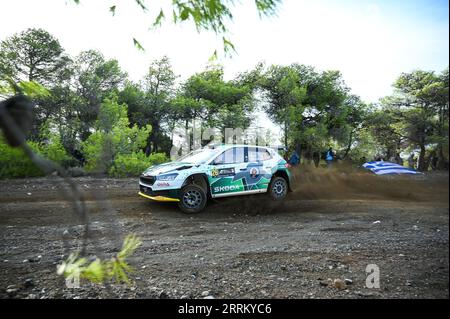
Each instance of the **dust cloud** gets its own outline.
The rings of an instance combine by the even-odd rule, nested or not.
[[[327,205],[326,200],[359,201],[382,201],[417,202],[425,205],[429,203],[434,205],[439,204],[448,206],[449,199],[448,172],[442,173],[431,173],[416,175],[390,175],[378,176],[366,170],[352,167],[341,166],[329,169],[310,165],[303,165],[290,171],[293,175],[292,184],[293,191],[289,193],[286,199],[282,201],[273,201],[265,194],[246,196],[239,196],[221,199],[213,203],[211,210],[217,213],[227,213],[234,212],[238,214],[273,214],[281,211],[288,212],[301,212],[312,205]]]

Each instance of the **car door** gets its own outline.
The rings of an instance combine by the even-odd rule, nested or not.
[[[273,160],[272,156],[268,150],[264,148],[260,147],[247,147],[247,169],[248,173],[247,182],[247,190],[252,193],[265,192],[267,189],[270,182],[272,176]]]
[[[227,150],[226,150],[216,157],[211,163],[211,170],[209,173],[209,179],[212,197],[219,197],[243,194],[247,190],[246,181],[241,174],[246,171],[247,167],[245,157],[245,147],[233,147]]]

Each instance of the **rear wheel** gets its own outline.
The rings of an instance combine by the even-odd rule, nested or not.
[[[205,208],[207,200],[207,196],[205,192],[201,187],[194,185],[187,185],[181,189],[180,197],[180,201],[178,203],[179,208],[185,213],[189,214],[193,213],[197,213],[201,211]]]
[[[283,177],[277,176],[275,177],[274,177],[269,185],[269,189],[268,192],[270,196],[273,200],[282,200],[286,197],[288,190],[288,183]]]

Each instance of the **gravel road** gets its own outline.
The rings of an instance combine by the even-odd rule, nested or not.
[[[136,233],[144,242],[129,262],[135,269],[130,276],[131,284],[96,285],[82,281],[80,289],[66,288],[63,279],[56,274],[56,266],[68,256],[62,240],[64,231],[68,229],[70,249],[76,249],[84,228],[73,215],[71,205],[61,194],[57,177],[0,181],[0,298],[308,298],[449,298],[449,219],[448,174],[401,178],[378,177],[356,172],[344,173],[307,170],[296,175],[296,190],[282,203],[271,202],[263,195],[230,198],[210,202],[205,212],[194,215],[181,214],[174,203],[156,203],[137,196],[137,179],[117,179],[82,177],[74,179],[87,196],[92,232],[87,252],[100,257],[111,256],[117,251],[125,234]],[[380,288],[366,288],[366,266],[375,264],[380,269]]]

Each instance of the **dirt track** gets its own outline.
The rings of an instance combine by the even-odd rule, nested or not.
[[[448,175],[405,178],[374,177],[365,174],[320,172],[306,170],[296,177],[296,191],[290,194],[288,200],[280,204],[267,201],[264,195],[230,198],[210,203],[206,211],[197,215],[184,215],[178,211],[176,205],[155,203],[137,196],[137,184],[135,178],[122,180],[83,178],[74,179],[87,194],[94,239],[89,246],[89,252],[101,256],[111,256],[120,244],[121,236],[130,233],[139,235],[144,242],[130,262],[136,271],[131,275],[132,286],[114,285],[109,289],[83,282],[80,289],[68,289],[56,274],[56,265],[62,261],[64,252],[62,234],[68,227],[73,245],[78,243],[83,229],[73,217],[71,207],[58,190],[57,177],[26,180],[0,181],[0,298],[7,298],[168,298],[202,298],[207,295],[219,298],[449,298],[449,220]],[[367,264],[377,264],[380,270],[380,289],[365,288]],[[351,279],[352,283],[342,290],[326,284],[329,279]],[[107,194],[107,205],[100,205],[95,201],[99,194]],[[11,284],[14,292],[5,292]]]

